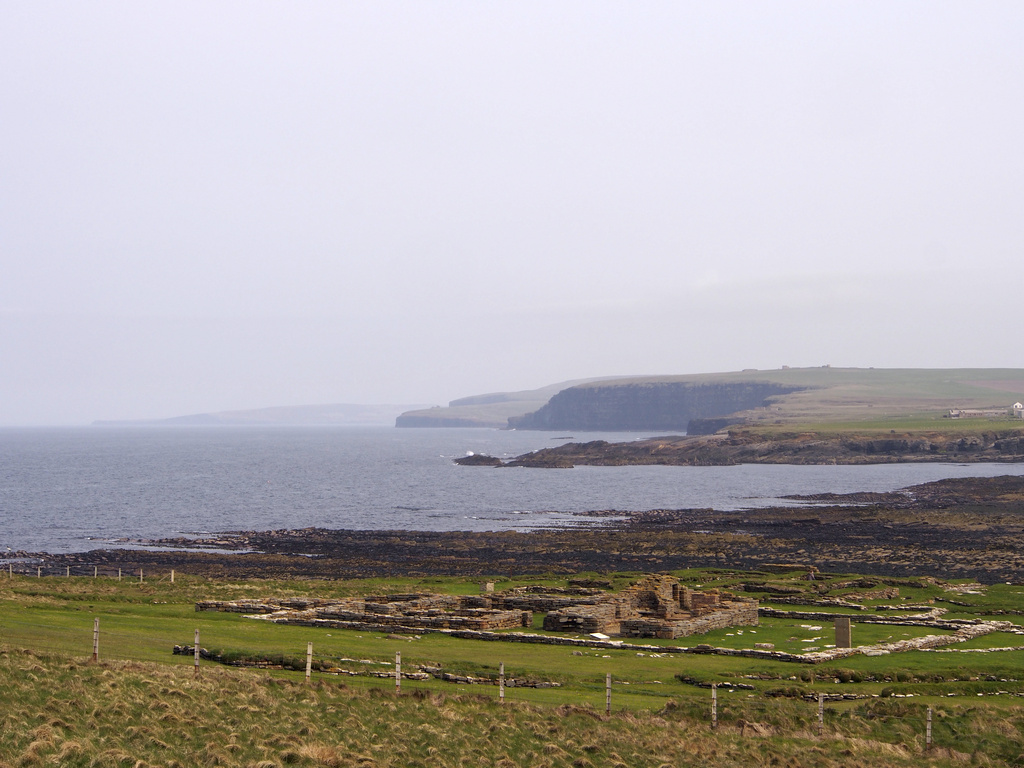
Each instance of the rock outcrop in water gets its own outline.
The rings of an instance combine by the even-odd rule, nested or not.
[[[686,431],[692,419],[719,419],[741,411],[765,407],[771,398],[806,389],[769,382],[725,382],[721,383],[657,382],[608,382],[572,387],[561,391],[539,410],[522,416],[509,418],[509,427],[519,429],[556,430],[574,429],[600,431],[653,430]]]
[[[873,434],[765,433],[749,430],[733,430],[724,435],[698,436],[669,436],[626,442],[591,441],[584,443],[569,443],[519,456],[504,465],[513,467],[566,468],[581,465],[610,466],[633,465],[720,466],[743,464],[861,464],[947,462],[1024,462],[1024,430],[1009,430],[971,434],[936,432]]]

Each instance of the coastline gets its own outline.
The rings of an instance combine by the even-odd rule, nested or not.
[[[522,532],[359,531],[312,528],[293,530],[226,532],[203,539],[158,539],[136,542],[140,546],[161,549],[122,549],[63,554],[17,552],[10,555],[22,559],[14,571],[35,575],[37,567],[49,575],[136,575],[140,572],[160,579],[173,570],[214,578],[273,578],[338,579],[407,576],[465,576],[672,571],[695,567],[759,571],[781,565],[802,569],[899,577],[927,575],[949,579],[973,579],[983,583],[1019,581],[1024,573],[1024,476],[940,480],[890,493],[821,494],[791,499],[794,505],[730,512],[696,509],[593,512],[590,517],[624,518],[600,526],[547,529]]]
[[[967,462],[1024,463],[1024,429],[1014,427],[970,433],[933,430],[909,432],[852,432],[826,433],[814,431],[778,432],[738,429],[706,436],[667,436],[629,442],[592,441],[584,443],[570,443],[521,455],[507,462],[488,456],[467,457],[456,462],[463,465],[551,468],[567,468],[580,465],[603,466],[643,465],[698,466],[732,466],[742,464],[786,464],[797,465]]]

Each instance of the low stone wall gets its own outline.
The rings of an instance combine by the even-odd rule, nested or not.
[[[458,612],[418,612],[414,614],[366,613],[330,608],[315,611],[295,612],[290,611],[258,615],[275,623],[306,626],[333,626],[337,627],[354,626],[369,630],[393,631],[394,629],[411,630],[467,629],[480,631],[519,628],[532,625],[532,613],[519,611],[476,611],[472,609]]]
[[[838,598],[813,598],[809,596],[799,597],[782,597],[772,596],[769,601],[774,604],[795,605],[803,605],[815,607],[832,607],[843,608],[849,610],[864,611],[868,610],[868,607],[860,604],[854,603]]]
[[[388,631],[393,627],[427,629],[452,629],[497,630],[532,626],[532,612],[516,609],[502,610],[493,608],[488,597],[409,594],[335,600],[273,600],[201,601],[196,604],[196,611],[215,611],[232,612],[273,618],[275,622],[322,626],[327,622],[337,622]]]
[[[709,654],[815,665],[857,655],[882,655],[913,650],[931,650],[962,642],[994,632],[1012,632],[1019,629],[1012,622],[984,621],[961,626],[950,635],[932,635],[892,643],[850,648],[838,648],[798,654],[764,648],[740,649],[718,647],[705,644],[693,646],[660,646],[612,641],[517,632],[495,632],[484,630],[434,628],[394,625],[384,626],[364,621],[348,621],[321,619],[313,619],[296,622],[289,618],[279,618],[272,615],[252,615],[253,619],[283,623],[298,623],[305,626],[413,634],[436,632],[458,638],[495,642],[539,644],[598,649],[640,651],[662,654]]]
[[[706,633],[713,630],[736,626],[758,626],[758,606],[756,601],[720,601],[716,599],[712,604],[714,608],[705,607],[691,614],[679,612],[672,618],[664,618],[659,615],[632,615],[621,619],[622,606],[612,602],[597,605],[575,606],[547,614],[544,621],[544,629],[548,631],[575,632],[581,634],[601,633],[626,637],[652,637],[671,639]]]
[[[736,626],[757,626],[759,621],[758,606],[754,601],[738,603],[728,602],[719,604],[715,610],[687,619],[680,619],[668,622],[659,620],[637,619],[626,619],[621,622],[620,635],[630,637],[657,637],[667,639],[675,639]]]
[[[620,625],[616,621],[616,605],[610,602],[605,604],[569,607],[558,611],[548,613],[544,618],[543,628],[548,631],[573,632],[581,634],[590,634],[599,632],[607,634],[618,634]]]
[[[594,596],[575,597],[559,595],[503,595],[497,592],[492,599],[493,607],[499,609],[507,609],[526,610],[544,613],[569,608],[580,605],[594,605],[609,600],[609,596],[604,593]]]
[[[361,598],[356,598],[337,600],[315,599],[302,599],[289,598],[272,600],[200,601],[195,604],[195,611],[200,612],[227,612],[249,614],[259,614],[274,613],[284,609],[302,611],[310,610],[326,606],[342,605],[351,610],[362,610],[366,602]]]
[[[578,605],[593,605],[612,599],[612,595],[601,589],[581,587],[558,588],[538,586],[521,587],[490,595],[492,608],[507,610],[526,610],[545,613]]]
[[[567,582],[570,587],[595,590],[611,590],[613,587],[613,581],[605,579],[581,578],[570,578]]]
[[[849,593],[843,596],[846,600],[855,601],[861,601],[883,599],[890,600],[899,597],[900,591],[898,587],[886,587],[880,589],[869,591],[854,593]]]
[[[758,609],[761,616],[776,618],[785,618],[805,620],[831,622],[838,618],[847,618],[859,623],[890,624],[897,625],[902,624],[921,625],[921,621],[935,621],[934,626],[943,626],[947,628],[954,628],[965,623],[971,623],[979,620],[955,620],[943,621],[938,618],[948,611],[941,608],[932,609],[926,613],[900,617],[875,617],[854,614],[806,611],[791,611],[762,606]]]
[[[408,680],[425,680],[433,678],[458,684],[479,685],[499,685],[499,678],[485,678],[445,672],[441,667],[417,666],[417,671],[402,671],[401,678]],[[239,659],[227,660],[222,655],[213,653],[207,649],[200,647],[199,654],[201,659],[230,666],[266,669],[283,669],[281,664],[261,659]],[[394,680],[395,671],[360,670],[355,671],[333,666],[326,666],[321,662],[316,662],[313,666],[319,673],[354,676],[363,676]],[[562,686],[557,682],[524,678],[506,677],[504,681],[505,688],[549,688]],[[195,647],[191,645],[174,645],[172,651],[174,655],[194,656]]]

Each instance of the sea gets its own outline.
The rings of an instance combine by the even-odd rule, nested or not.
[[[399,429],[391,427],[210,427],[105,427],[0,429],[0,559],[6,551],[65,553],[115,547],[140,547],[157,538],[200,536],[228,531],[320,528],[358,530],[491,531],[606,524],[608,519],[578,513],[662,509],[750,510],[777,504],[786,496],[863,491],[890,491],[947,477],[1024,475],[1024,464],[899,464],[864,466],[598,467],[543,469],[457,466],[453,460],[474,452],[506,458],[572,441],[624,441],[652,437],[654,433],[562,433],[476,429]]]

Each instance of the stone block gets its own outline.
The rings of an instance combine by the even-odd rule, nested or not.
[[[834,622],[835,630],[835,644],[837,648],[852,648],[852,628],[850,619],[847,617],[837,617]]]

